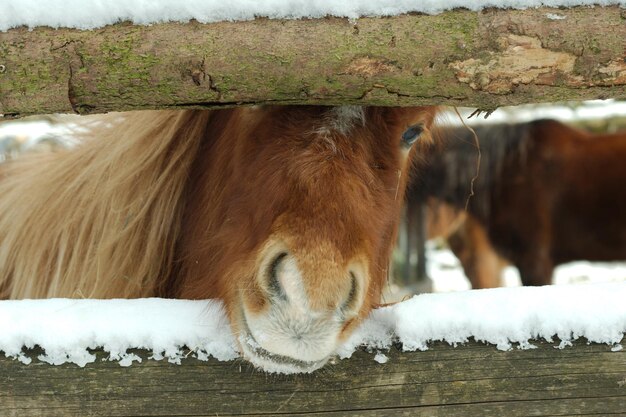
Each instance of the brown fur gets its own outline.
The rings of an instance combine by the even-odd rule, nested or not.
[[[364,276],[365,299],[356,316],[363,318],[380,299],[381,287],[385,281],[408,171],[399,140],[407,127],[418,122],[432,123],[434,108],[363,108],[364,119],[347,126],[338,124],[330,107],[261,107],[211,111],[154,111],[105,116],[88,134],[94,136],[76,149],[13,161],[0,168],[0,287],[5,298],[79,297],[100,298],[162,296],[200,299],[223,298],[237,332],[241,301],[251,311],[263,311],[270,301],[262,273],[265,254],[284,244],[298,262],[312,310],[335,309],[351,293],[350,269]],[[358,319],[345,323],[345,334]]]
[[[523,285],[542,285],[550,283],[554,266],[574,260],[607,261],[626,259],[626,193],[622,192],[626,175],[626,134],[619,134],[594,136],[552,120],[540,120],[524,124],[488,126],[475,129],[479,138],[483,161],[475,185],[475,194],[469,201],[468,210],[472,222],[460,232],[474,236],[469,241],[489,243],[497,253],[519,268]],[[473,144],[473,134],[464,128],[441,131],[441,142],[424,155],[425,163],[421,163],[417,170],[418,176],[408,191],[417,201],[435,197],[463,211],[470,192],[470,182],[476,171],[477,150]],[[488,246],[483,245],[484,253],[488,252]],[[502,264],[501,260],[492,265]]]
[[[473,289],[493,288],[502,286],[502,276],[504,269],[509,263],[499,255],[493,247],[484,226],[471,215],[466,215],[455,231],[447,237],[448,244],[451,250],[460,261],[466,275]]]
[[[508,262],[495,251],[486,233],[485,227],[471,215],[462,209],[455,207],[435,198],[429,198],[425,203],[414,201],[409,198],[407,202],[407,216],[417,213],[421,203],[421,208],[424,212],[424,220],[420,226],[425,228],[424,233],[425,240],[438,239],[445,239],[450,249],[459,260],[473,289],[494,288],[502,285],[502,274]],[[427,250],[423,243],[415,245],[418,252]],[[420,262],[426,262],[426,258],[422,257]]]

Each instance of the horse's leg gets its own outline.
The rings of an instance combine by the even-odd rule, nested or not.
[[[477,220],[468,217],[466,224],[467,232],[470,239],[474,242],[476,263],[476,276],[472,284],[473,288],[494,288],[502,286],[502,272],[506,263],[495,250],[488,236],[485,228]]]
[[[523,257],[523,260],[516,265],[519,269],[521,281],[524,286],[538,286],[551,284],[554,267],[554,264],[551,258],[547,255],[546,251],[536,252],[538,251],[533,251],[533,253]]]
[[[476,260],[470,242],[469,243],[463,226],[448,237],[447,242],[450,249],[459,260],[466,276],[469,280],[472,288],[475,288],[476,275],[475,270],[476,270],[475,265]]]
[[[502,271],[504,262],[494,249],[487,235],[485,228],[476,220],[468,216],[464,223],[457,232],[450,236],[449,243],[452,250],[461,262],[465,273],[474,289],[489,288],[493,288],[501,286]]]
[[[502,286],[502,278],[503,270],[506,264],[494,250],[488,250],[478,256],[477,275],[476,282],[474,288],[494,288]]]

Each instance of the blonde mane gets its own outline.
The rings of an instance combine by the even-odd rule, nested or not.
[[[189,171],[212,112],[189,111],[147,111],[123,115],[115,114],[106,116],[89,129],[89,136],[98,139],[88,139],[75,149],[48,154],[31,155],[0,166],[0,286],[0,298],[39,298],[69,296],[79,298],[141,297],[157,295],[173,264],[174,247],[179,233],[182,201]]]

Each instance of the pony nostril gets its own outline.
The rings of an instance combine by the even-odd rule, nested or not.
[[[288,255],[286,252],[282,252],[278,254],[270,264],[267,272],[269,292],[273,295],[278,296],[282,298],[286,298],[285,292],[278,278],[283,261]]]
[[[359,285],[358,280],[354,272],[350,271],[351,282],[351,286],[350,291],[346,300],[343,306],[343,310],[347,311],[351,311],[356,310],[356,306],[358,298]]]

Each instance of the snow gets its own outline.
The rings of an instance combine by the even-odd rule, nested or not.
[[[235,342],[221,304],[214,301],[192,301],[157,299],[129,300],[81,300],[59,299],[37,300],[13,300],[0,302],[0,350],[8,356],[17,358],[26,363],[31,361],[22,348],[40,347],[46,352],[38,358],[45,362],[56,365],[68,362],[83,366],[94,361],[95,357],[88,349],[103,348],[109,355],[111,360],[118,360],[123,367],[129,365],[139,357],[127,353],[127,349],[138,348],[152,351],[154,359],[164,359],[177,364],[185,355],[183,347],[190,349],[193,356],[205,360],[210,356],[223,360],[230,360],[238,357]]]
[[[383,364],[390,359],[381,351],[389,349],[394,342],[401,342],[404,350],[426,350],[431,341],[443,341],[455,345],[467,342],[470,338],[495,345],[500,349],[510,349],[516,344],[521,348],[532,348],[532,340],[543,339],[551,341],[557,336],[561,349],[582,336],[590,342],[609,344],[614,352],[622,348],[620,343],[626,330],[626,282],[615,283],[536,287],[506,288],[435,294],[424,294],[395,305],[375,310],[336,353],[341,358],[347,358],[360,346],[377,353],[373,360]],[[127,351],[135,347],[152,351],[152,359],[164,359],[179,364],[182,358],[189,356],[204,360],[213,357],[221,361],[235,360],[239,355],[221,302],[213,300],[197,301],[151,298],[130,300],[73,300],[65,299],[0,301],[0,351],[27,364],[32,360],[25,350],[38,346],[45,351],[37,359],[55,365],[70,362],[83,367],[97,358],[89,350],[100,347],[109,354],[109,360],[118,361],[121,366],[128,366],[142,358]]]
[[[22,121],[9,121],[0,123],[0,162],[5,160],[14,158],[25,152],[32,151],[39,151],[72,147],[77,144],[76,133],[84,131],[84,128],[80,128],[76,123],[50,123],[44,120],[26,120]]]
[[[431,280],[433,292],[444,292],[469,290],[471,286],[457,257],[446,247],[442,247],[437,240],[427,242],[427,273]],[[560,285],[613,282],[626,282],[626,262],[621,261],[615,262],[598,262],[576,261],[565,264],[556,267],[553,276],[553,284]],[[502,286],[507,287],[521,286],[519,271],[514,266],[506,266],[503,272]]]
[[[547,13],[546,16],[548,19],[553,20],[565,20],[566,18],[566,16],[556,14],[552,13]]]
[[[268,0],[261,1],[249,0],[233,0],[226,2],[218,0],[107,0],[0,0],[0,31],[24,25],[29,27],[48,26],[55,28],[64,27],[83,29],[91,29],[122,21],[129,21],[144,25],[170,21],[175,22],[186,22],[192,19],[205,23],[220,21],[249,20],[259,17],[294,19],[303,18],[317,18],[329,15],[354,19],[363,16],[386,16],[414,12],[433,14],[459,7],[475,10],[491,7],[511,8],[522,9],[532,7],[546,6],[613,5],[626,5],[625,1],[601,0],[427,0],[422,1],[410,0]]]
[[[459,112],[466,124],[472,125],[506,123],[523,123],[538,119],[553,119],[566,122],[604,120],[616,117],[626,117],[626,101],[620,101],[612,99],[606,100],[591,100],[579,102],[549,103],[499,107],[486,118],[479,116],[468,119],[469,115],[474,112],[475,108],[458,108]],[[449,109],[440,116],[442,123],[452,125],[462,125],[454,109]]]
[[[557,347],[563,348],[582,336],[588,341],[612,345],[614,351],[621,349],[620,344],[626,330],[626,282],[614,283],[534,287],[503,288],[434,294],[422,294],[403,302],[376,310],[339,351],[340,358],[349,357],[358,346],[364,345],[371,349],[388,349],[395,340],[401,342],[404,351],[426,350],[431,341],[443,341],[453,345],[465,343],[471,339],[495,345],[501,350],[508,350],[516,346],[523,349],[533,348],[531,341],[541,339],[554,343],[555,338],[560,339]]]

